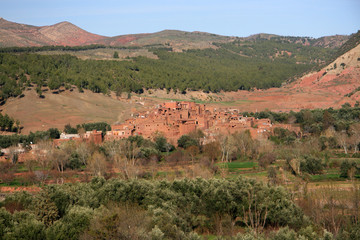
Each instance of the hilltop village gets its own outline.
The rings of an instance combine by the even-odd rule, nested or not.
[[[196,130],[200,130],[204,132],[206,141],[212,141],[217,135],[222,134],[224,135],[249,130],[252,137],[256,139],[267,138],[275,127],[285,128],[300,134],[300,127],[293,126],[289,124],[273,124],[270,119],[258,119],[241,115],[238,109],[218,108],[210,107],[203,104],[197,104],[193,102],[179,102],[176,101],[160,104],[150,111],[136,114],[131,118],[120,124],[115,124],[111,126],[112,130],[107,132],[104,139],[105,141],[121,139],[136,135],[140,135],[150,140],[156,133],[160,133],[169,140],[173,145],[183,135],[188,134]]]
[[[100,144],[104,141],[111,141],[123,139],[133,136],[141,136],[146,139],[152,139],[158,134],[163,135],[171,144],[176,145],[179,138],[183,135],[188,134],[197,130],[201,130],[204,134],[204,143],[213,141],[219,135],[227,135],[248,130],[254,139],[267,139],[274,129],[278,127],[287,129],[294,132],[298,135],[302,133],[299,126],[294,126],[290,124],[273,124],[270,119],[258,119],[241,115],[238,109],[220,108],[209,107],[204,104],[198,104],[193,102],[181,101],[183,102],[173,101],[157,105],[151,110],[144,112],[135,113],[132,118],[128,119],[123,123],[118,123],[111,125],[111,131],[107,131],[105,135],[100,131],[89,131],[84,134],[68,134],[62,133],[59,139],[54,139],[54,145],[58,146],[62,143],[70,140],[92,142],[96,144]]]

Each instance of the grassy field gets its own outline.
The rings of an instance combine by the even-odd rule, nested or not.
[[[325,174],[314,175],[310,175],[310,180],[314,182],[321,181],[343,181],[346,179],[340,178],[340,174],[325,173]]]
[[[244,162],[240,161],[232,161],[234,162],[222,163],[218,163],[217,165],[223,169],[227,169],[229,172],[227,176],[229,178],[234,178],[240,176],[259,180],[265,182],[267,181],[267,171],[259,168],[257,162],[253,162],[247,161]]]
[[[277,169],[277,174],[280,181],[284,184],[295,187],[299,186],[295,186],[299,181],[302,182],[307,181],[314,186],[326,185],[331,184],[341,184],[346,183],[348,179],[340,177],[340,168],[328,168],[324,169],[323,173],[314,175],[306,174],[302,177],[300,176],[296,176],[287,171],[279,170],[284,168],[285,161],[280,160],[271,165]],[[233,178],[239,176],[251,178],[267,183],[268,179],[268,171],[259,167],[257,162],[245,161],[246,162],[238,161],[235,161],[227,163],[218,163],[217,166],[228,170],[229,174],[228,175],[229,178]],[[332,161],[339,161],[339,166],[344,159],[333,158]],[[358,159],[349,158],[352,160],[358,161]],[[356,179],[360,179],[360,176],[355,176]]]
[[[223,163],[219,163],[219,166],[222,167],[226,167],[230,170],[245,169],[252,169],[258,165],[257,162],[246,162],[232,161],[234,162]]]

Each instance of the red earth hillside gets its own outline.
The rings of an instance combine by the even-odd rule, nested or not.
[[[84,45],[88,44],[95,43],[99,40],[104,39],[105,37],[98,35],[90,33],[68,22],[62,22],[57,24],[49,26],[41,27],[39,31],[42,35],[55,42],[56,42],[56,45],[64,45],[73,46]]]
[[[330,64],[317,72],[310,73],[300,78],[296,81],[280,88],[274,88],[266,90],[242,91],[225,93],[223,99],[231,101],[231,105],[236,106],[245,111],[259,111],[267,109],[275,111],[298,111],[302,109],[326,108],[333,107],[337,108],[347,102],[353,105],[356,101],[360,101],[360,91],[356,91],[360,86],[360,45],[357,45],[356,47],[342,55]]]
[[[107,37],[90,33],[68,22],[63,22],[53,25],[40,27],[16,23],[8,21],[0,17],[0,47],[4,47],[17,46],[21,47],[30,46],[59,45],[75,46],[92,44]]]

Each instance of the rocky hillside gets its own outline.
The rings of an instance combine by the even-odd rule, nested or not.
[[[301,44],[305,46],[312,46],[328,48],[337,48],[341,47],[344,43],[348,41],[349,37],[350,36],[344,35],[325,36],[318,38],[304,37],[282,36],[271,34],[260,33],[260,34],[251,35],[251,36],[244,38],[239,38],[244,41],[248,41],[269,40],[275,40],[277,41],[290,43]]]
[[[77,46],[82,45],[86,45],[94,43],[106,37],[90,33],[68,22],[63,22],[53,25],[40,27],[16,23],[8,21],[0,17],[0,47],[7,47],[16,46],[20,47],[35,46],[58,45]]]
[[[304,91],[311,89],[311,91],[321,90],[325,90],[329,92],[333,92],[345,97],[344,101],[348,101],[351,102],[360,100],[360,31],[357,33],[352,35],[348,42],[345,43],[339,50],[337,54],[339,56],[329,64],[319,71],[308,74],[293,83],[289,85],[293,88],[300,89]]]

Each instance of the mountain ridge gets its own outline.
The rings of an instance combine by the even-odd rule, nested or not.
[[[329,47],[339,47],[350,38],[346,35],[325,36],[320,38],[280,36],[281,35],[262,33],[254,34],[247,37],[226,36],[199,31],[190,32],[171,29],[167,29],[153,33],[128,34],[109,37],[91,33],[67,21],[63,21],[52,25],[42,26],[36,26],[13,22],[0,17],[0,47],[20,47],[43,46],[55,45],[74,46],[82,46],[92,44],[101,44],[111,46],[135,46],[158,45],[165,45],[173,47],[180,50],[192,48],[203,48],[212,47],[212,42],[230,42],[239,39],[245,41],[254,41],[260,39],[264,39],[279,38],[285,41],[294,41],[290,39],[297,39],[297,43],[306,44],[313,44],[314,46]]]

